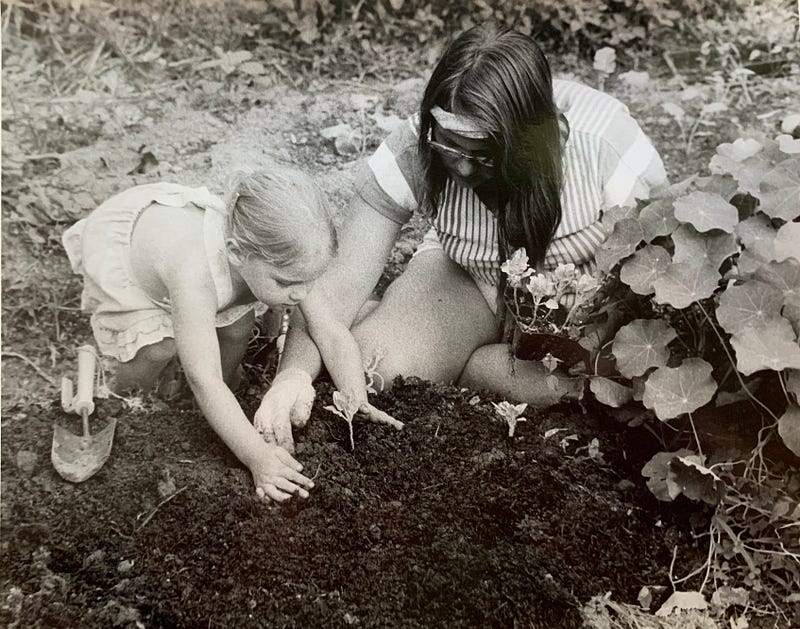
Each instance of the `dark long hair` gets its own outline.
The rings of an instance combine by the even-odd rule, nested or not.
[[[552,77],[548,61],[536,43],[526,35],[488,23],[471,28],[452,41],[435,67],[426,87],[420,109],[420,133],[418,147],[424,161],[426,184],[425,208],[433,215],[446,185],[447,174],[440,158],[429,149],[428,137],[434,123],[430,108],[438,106],[448,111],[473,117],[489,132],[495,164],[494,177],[502,198],[509,200],[498,209],[498,244],[502,261],[520,246],[526,249],[531,265],[541,266],[547,249],[561,220],[562,154],[558,111],[553,98]],[[501,290],[505,283],[501,276]]]

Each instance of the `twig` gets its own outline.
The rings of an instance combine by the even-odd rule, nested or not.
[[[15,358],[21,360],[35,370],[38,375],[44,379],[50,384],[54,386],[56,385],[55,380],[45,372],[35,363],[27,357],[21,354],[14,352],[4,352],[1,353],[2,357]]]
[[[152,509],[148,512],[146,516],[139,526],[134,529],[134,532],[139,532],[145,527],[162,506],[166,504],[188,488],[187,484],[177,490],[165,498]],[[142,515],[142,512],[137,517],[137,522]]]

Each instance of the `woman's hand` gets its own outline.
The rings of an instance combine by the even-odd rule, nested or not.
[[[306,372],[296,368],[289,368],[278,373],[272,383],[254,417],[254,425],[267,443],[277,444],[291,454],[295,451],[291,426],[304,427],[309,418],[315,397],[315,393],[310,376]]]
[[[394,418],[385,412],[378,409],[369,403],[364,403],[359,406],[358,413],[369,421],[376,423],[386,424],[393,427],[398,430],[402,430],[404,427],[404,423]]]
[[[308,491],[314,487],[313,481],[300,473],[304,467],[282,448],[274,444],[261,442],[257,460],[248,465],[254,480],[257,495],[263,500],[268,501],[284,502],[294,496],[308,498]]]

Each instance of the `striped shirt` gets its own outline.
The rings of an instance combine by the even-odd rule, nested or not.
[[[623,104],[615,98],[584,85],[570,81],[554,80],[553,85],[556,105],[569,122],[569,134],[563,157],[562,219],[545,255],[545,269],[553,269],[560,264],[573,263],[582,272],[592,272],[595,253],[607,236],[600,222],[602,212],[616,205],[627,206],[648,197],[651,189],[666,182],[664,166],[655,148]],[[388,136],[368,161],[356,188],[362,198],[379,213],[400,224],[404,224],[419,207],[425,184],[417,146],[419,131],[419,116],[413,116]],[[499,278],[500,266],[496,218],[471,189],[463,188],[448,180],[432,225],[448,256],[464,268],[477,281],[495,286]]]

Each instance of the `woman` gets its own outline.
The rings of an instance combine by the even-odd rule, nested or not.
[[[339,258],[307,299],[327,297],[338,317],[352,328],[365,360],[380,355],[378,371],[387,384],[398,374],[494,390],[510,398],[544,406],[576,392],[566,378],[557,392],[545,385],[543,366],[535,362],[510,363],[508,345],[500,342],[502,307],[497,307],[502,287],[500,264],[517,248],[524,247],[532,264],[544,269],[571,262],[584,272],[592,271],[595,252],[607,235],[599,222],[603,210],[647,197],[653,187],[666,182],[660,157],[622,102],[575,82],[552,80],[547,58],[528,36],[489,24],[474,27],[453,40],[437,64],[426,87],[419,114],[391,134],[368,160],[344,226]],[[301,422],[313,393],[311,378],[321,367],[318,353],[304,330],[295,325],[287,341],[281,369],[257,414],[273,426],[276,441],[291,446],[290,418]],[[389,288],[378,307],[364,308],[400,229],[416,210],[431,216],[432,226],[406,270]]]

